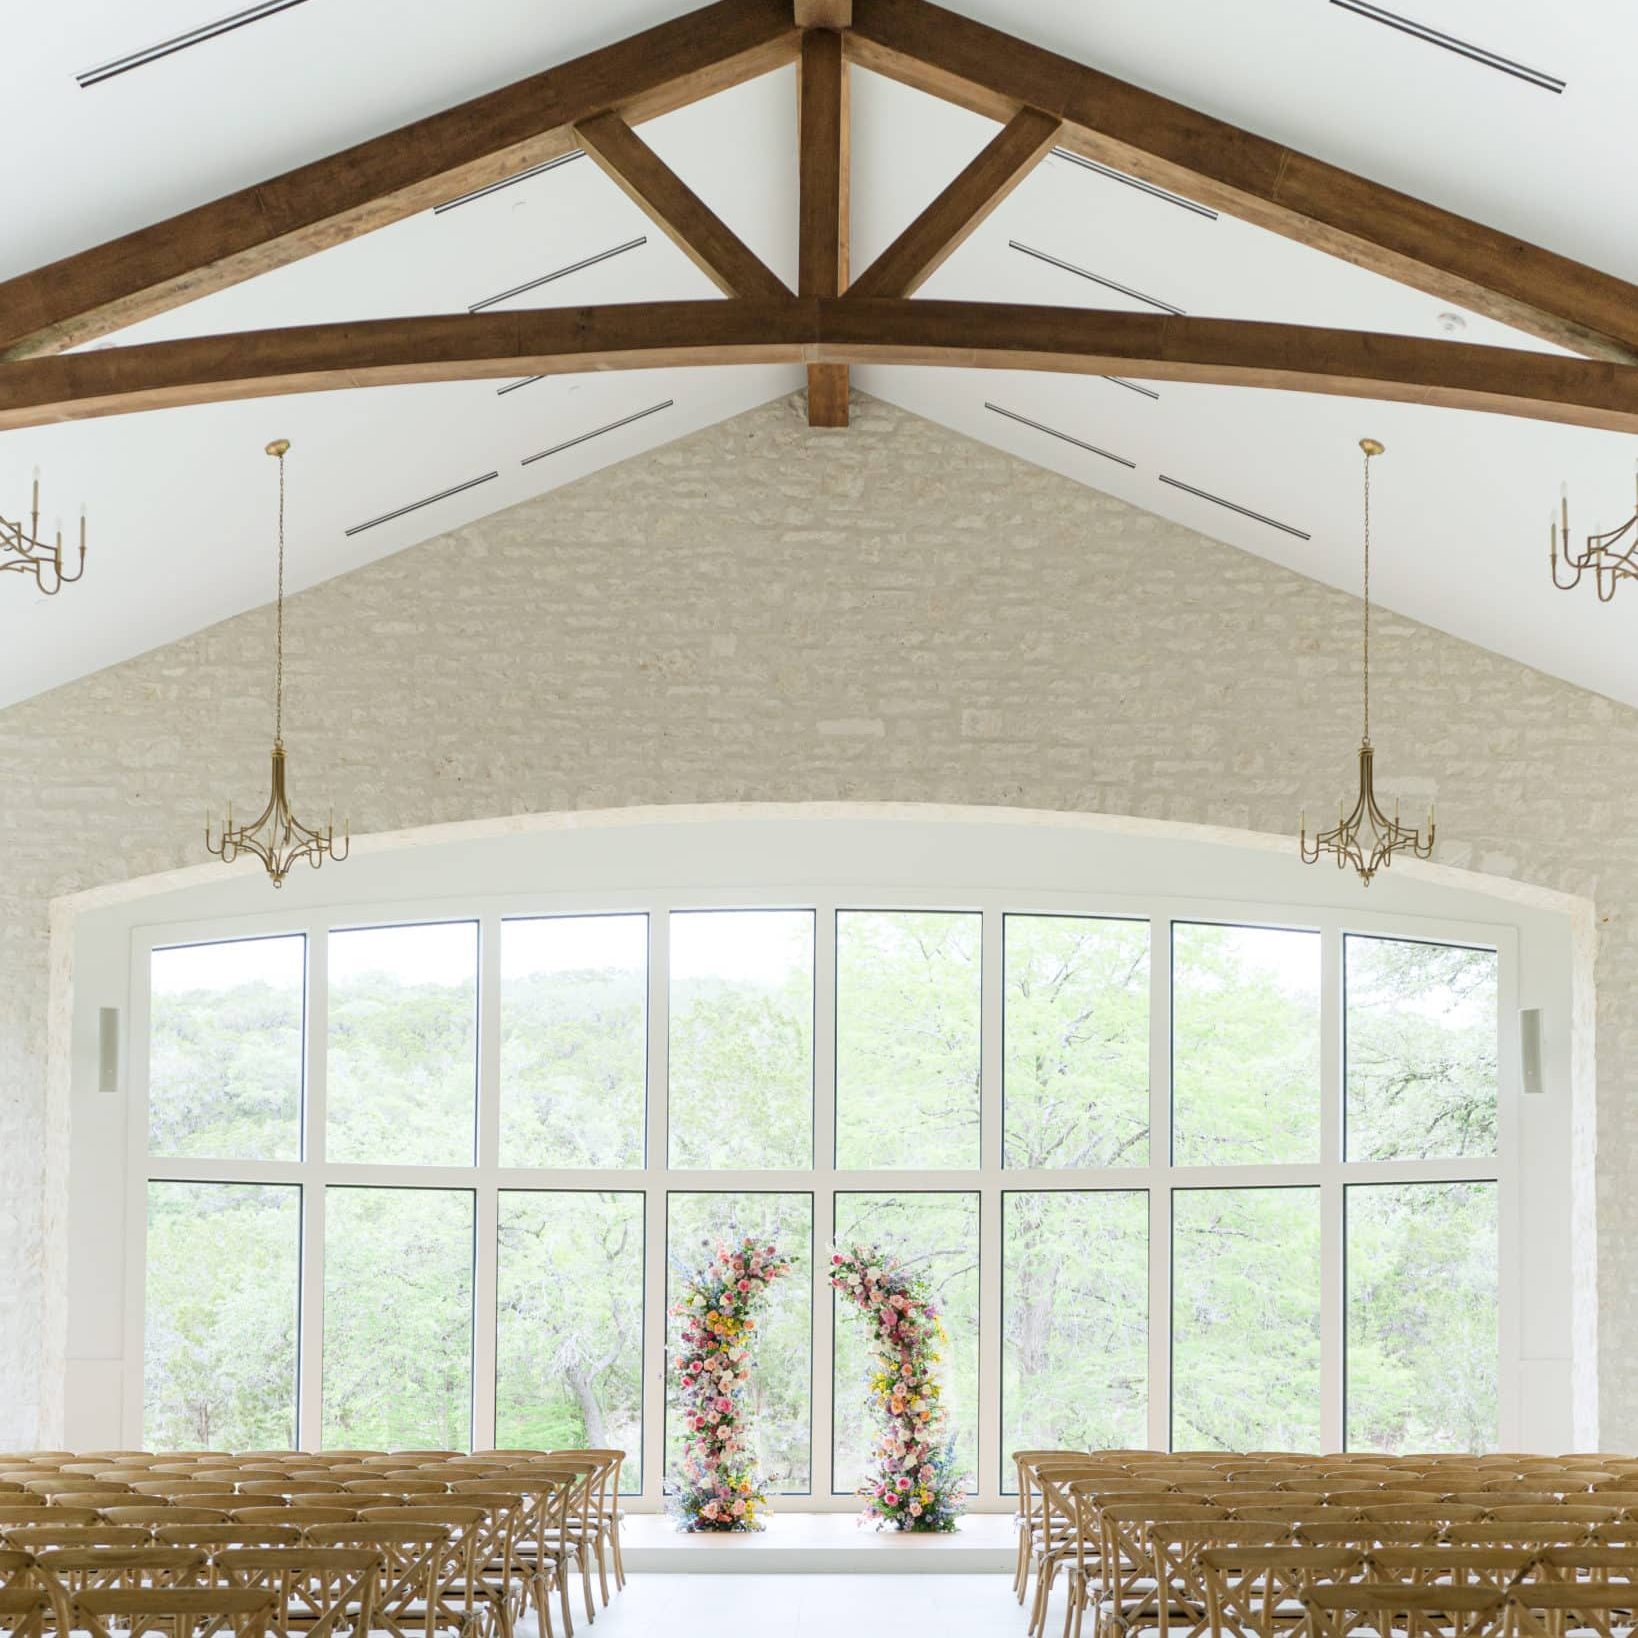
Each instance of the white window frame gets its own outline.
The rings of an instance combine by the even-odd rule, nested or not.
[[[912,891],[862,883],[791,883],[769,888],[598,891],[339,904],[294,914],[270,913],[135,927],[130,940],[130,1100],[127,1118],[126,1295],[125,1438],[137,1443],[142,1429],[142,1353],[147,1183],[151,1180],[300,1184],[302,1191],[298,1446],[317,1447],[321,1408],[325,1185],[454,1188],[475,1193],[474,1444],[493,1444],[498,1194],[501,1189],[595,1189],[644,1192],[646,1292],[643,1355],[643,1488],[635,1507],[659,1509],[663,1466],[665,1214],[668,1191],[770,1190],[813,1194],[812,1473],[816,1489],[783,1505],[795,1511],[849,1511],[857,1504],[847,1492],[829,1493],[833,1324],[827,1322],[826,1252],[837,1192],[966,1191],[980,1194],[980,1388],[976,1511],[1004,1511],[1001,1435],[1001,1196],[1004,1191],[1144,1189],[1149,1197],[1149,1445],[1168,1446],[1172,1271],[1168,1192],[1174,1188],[1317,1185],[1321,1212],[1321,1445],[1343,1448],[1344,1190],[1348,1184],[1489,1181],[1499,1184],[1500,1445],[1519,1446],[1519,1309],[1518,1090],[1513,1041],[1518,989],[1518,936],[1512,924],[1425,918],[1334,907],[1114,893],[962,888]],[[815,911],[814,1050],[815,1165],[812,1172],[671,1170],[667,1164],[666,1085],[670,911],[777,908]],[[977,1171],[837,1171],[834,1165],[836,910],[966,910],[982,914],[981,1165]],[[633,912],[649,915],[647,1154],[651,1165],[637,1170],[504,1168],[498,1165],[500,933],[506,918]],[[1147,920],[1150,931],[1150,1146],[1145,1166],[1013,1172],[1002,1168],[1002,918],[1009,913]],[[351,927],[476,920],[479,930],[477,1166],[332,1165],[323,1158],[328,932]],[[1171,931],[1174,921],[1317,930],[1321,941],[1321,1156],[1314,1164],[1200,1167],[1171,1166]],[[165,1159],[148,1156],[148,959],[156,947],[297,932],[307,934],[305,1156],[296,1162]],[[1498,954],[1498,1149],[1494,1158],[1343,1163],[1343,938],[1351,933],[1483,947]]]

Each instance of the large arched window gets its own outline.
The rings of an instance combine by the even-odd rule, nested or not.
[[[765,1327],[757,1377],[762,1458],[775,1490],[845,1507],[866,1452],[863,1343],[824,1285],[827,1251],[836,1238],[876,1239],[927,1270],[948,1314],[954,1432],[979,1505],[1003,1505],[1016,1446],[1494,1448],[1503,1427],[1501,1212],[1510,1181],[1497,1044],[1514,932],[1293,904],[1283,910],[1142,895],[976,887],[908,892],[820,887],[481,897],[437,915],[306,911],[286,924],[141,931],[134,960],[145,1228],[131,1254],[143,1294],[142,1437],[165,1446],[624,1444],[631,1490],[656,1503],[676,1439],[666,1422],[665,1315],[678,1273],[718,1234],[748,1230],[776,1241],[797,1263]]]

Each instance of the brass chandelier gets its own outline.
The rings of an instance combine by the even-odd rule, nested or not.
[[[1587,535],[1583,550],[1572,550],[1568,518],[1567,485],[1560,488],[1560,516],[1552,522],[1550,538],[1550,560],[1553,585],[1560,590],[1574,590],[1586,574],[1591,574],[1597,597],[1602,602],[1611,601],[1621,579],[1638,579],[1638,506],[1631,517],[1608,533]],[[1561,580],[1559,572],[1561,540],[1563,560],[1569,573],[1568,580]]]
[[[1397,801],[1392,819],[1383,812],[1374,793],[1373,761],[1374,755],[1370,734],[1370,462],[1384,452],[1384,445],[1373,438],[1359,440],[1364,457],[1363,509],[1364,518],[1363,581],[1363,732],[1358,758],[1358,792],[1352,811],[1344,813],[1341,801],[1337,826],[1308,839],[1305,812],[1300,819],[1300,848],[1303,861],[1311,864],[1332,855],[1339,869],[1352,865],[1367,887],[1378,869],[1388,868],[1395,853],[1405,852],[1424,860],[1431,856],[1435,838],[1435,810],[1430,803],[1425,841],[1420,831],[1400,824]]]
[[[83,506],[81,510],[78,561],[72,573],[65,572],[62,532],[58,525],[54,544],[48,544],[40,535],[40,492],[39,471],[34,470],[30,524],[26,531],[21,520],[13,522],[0,515],[0,571],[33,574],[40,592],[47,596],[55,596],[64,585],[73,583],[83,576],[86,551],[86,518]]]
[[[344,825],[343,843],[337,848],[332,817],[322,831],[305,826],[294,816],[287,797],[285,752],[282,736],[282,707],[284,659],[285,457],[290,447],[288,440],[280,439],[267,444],[265,453],[277,459],[279,472],[277,597],[276,606],[275,728],[271,759],[271,787],[265,806],[252,823],[234,827],[231,801],[220,837],[213,840],[211,817],[207,811],[205,826],[206,850],[227,864],[248,853],[261,860],[275,888],[280,887],[293,866],[304,859],[317,870],[327,857],[340,863],[350,852],[350,829]]]

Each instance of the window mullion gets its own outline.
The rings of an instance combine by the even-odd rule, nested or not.
[[[645,1160],[646,1164],[642,1368],[642,1502],[651,1511],[662,1508],[665,1444],[667,1311],[666,1307],[667,1191],[669,1176],[668,1123],[669,947],[669,904],[657,903],[649,916],[649,951],[647,1005],[647,1095],[645,1103]]]
[[[1172,1055],[1171,931],[1170,913],[1161,907],[1150,920],[1149,1101],[1149,1199],[1148,1436],[1151,1447],[1170,1449],[1171,1305],[1171,1194],[1170,1190]]]
[[[316,1450],[322,1445],[322,1356],[323,1350],[325,1193],[323,1183],[326,1131],[328,1004],[328,927],[322,919],[314,919],[307,928],[302,1157],[302,1227],[298,1372],[298,1448]]]
[[[836,908],[833,901],[816,904],[814,945],[813,1122],[812,1320],[810,1413],[811,1445],[810,1494],[820,1500],[835,1492],[833,1403],[835,1326],[834,1297],[828,1282],[830,1249],[836,1230]]]
[[[1344,987],[1341,930],[1331,921],[1321,931],[1320,1101],[1322,1182],[1321,1199],[1320,1381],[1321,1385],[1320,1427],[1322,1447],[1328,1451],[1342,1451],[1346,1438],[1345,1185],[1342,1167],[1344,1135]]]
[[[477,1185],[475,1203],[475,1236],[472,1439],[474,1450],[495,1446],[498,1244],[498,1196],[496,1182],[500,1136],[500,996],[502,924],[499,915],[487,914],[480,918],[479,935],[477,1094],[476,1123]]]
[[[1002,1488],[1002,1405],[1002,1275],[1003,1239],[1001,1187],[1004,1158],[1003,1077],[1004,991],[1004,916],[990,907],[983,912],[981,954],[979,1276],[978,1455],[977,1500],[981,1504],[998,1499]]]

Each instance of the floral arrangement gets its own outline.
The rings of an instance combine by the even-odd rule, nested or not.
[[[756,1475],[756,1458],[748,1443],[744,1398],[753,1360],[757,1309],[775,1281],[791,1273],[791,1265],[769,1245],[747,1238],[736,1245],[718,1244],[711,1262],[686,1278],[682,1295],[670,1312],[680,1320],[679,1346],[672,1362],[685,1437],[681,1479],[667,1486],[668,1509],[683,1531],[752,1531],[764,1528],[759,1512],[767,1505]]]
[[[860,1486],[866,1517],[901,1530],[942,1533],[954,1530],[964,1503],[964,1477],[955,1464],[953,1438],[937,1372],[948,1336],[924,1276],[906,1272],[896,1257],[885,1256],[878,1247],[859,1245],[832,1256],[831,1283],[875,1327],[876,1365],[868,1386],[883,1425],[871,1476]]]

